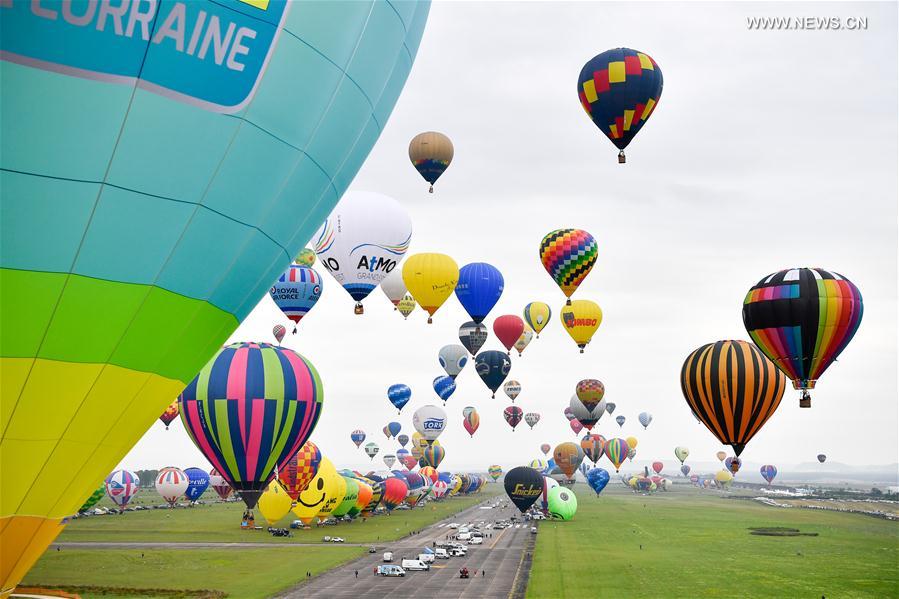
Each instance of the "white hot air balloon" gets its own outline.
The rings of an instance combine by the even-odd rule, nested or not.
[[[165,467],[158,471],[155,483],[156,490],[163,499],[172,507],[180,497],[184,495],[189,485],[189,480],[187,474],[180,469],[173,467]]]
[[[389,275],[398,269],[399,264],[408,249],[412,234],[412,223],[407,211],[394,199],[380,193],[351,191],[344,195],[313,239],[316,253],[321,263],[356,302],[355,313],[363,314],[362,300]]]
[[[413,426],[418,433],[428,442],[432,442],[437,439],[446,427],[447,419],[446,412],[440,407],[433,405],[424,405],[413,413]]]
[[[389,300],[396,309],[400,301],[404,298],[407,293],[406,287],[402,277],[401,269],[396,268],[381,281],[380,287]]]
[[[467,351],[462,345],[454,344],[450,344],[441,348],[438,354],[438,359],[441,366],[450,377],[454,379],[463,369],[468,362],[469,357]]]

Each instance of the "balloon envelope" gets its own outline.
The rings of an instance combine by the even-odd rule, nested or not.
[[[431,442],[438,438],[445,428],[447,419],[446,413],[442,408],[432,405],[425,405],[414,412],[412,422],[415,429],[426,441]]]
[[[547,510],[552,518],[565,521],[571,520],[577,511],[577,499],[575,493],[570,489],[563,487],[557,487],[549,490],[547,502]]]
[[[521,318],[516,315],[502,315],[494,320],[493,329],[496,336],[509,352],[523,333],[525,325]]]
[[[189,480],[187,475],[180,469],[173,467],[165,467],[158,471],[155,483],[155,487],[160,496],[170,505],[174,505],[181,496],[183,496],[189,485]]]
[[[588,232],[578,229],[560,229],[549,232],[542,240],[539,249],[539,256],[546,270],[567,297],[571,296],[586,276],[590,273],[598,255],[598,249],[595,239]]]
[[[451,140],[443,133],[430,131],[418,134],[410,142],[408,151],[410,160],[417,171],[431,185],[429,191],[433,193],[433,185],[449,166],[453,158],[454,150]]]
[[[560,318],[564,329],[575,342],[583,353],[585,347],[591,341],[594,334],[601,324],[603,315],[599,305],[589,300],[574,300],[560,311]]]
[[[136,473],[125,470],[117,470],[110,474],[105,481],[105,490],[108,497],[120,508],[125,508],[130,501],[140,490],[140,480]]]
[[[598,496],[606,486],[610,479],[610,475],[609,472],[602,468],[593,468],[588,470],[585,476],[587,483]]]
[[[408,402],[411,398],[412,394],[412,390],[408,385],[402,384],[394,384],[389,387],[387,391],[388,400],[400,411]]]
[[[184,470],[184,472],[188,477],[188,487],[184,494],[189,501],[194,502],[199,499],[210,485],[210,478],[207,472],[199,468],[192,467]]]
[[[263,517],[271,527],[275,524],[290,512],[292,506],[292,502],[290,497],[278,480],[273,480],[266,488],[258,500],[258,508]]]
[[[511,360],[505,352],[494,350],[490,350],[479,353],[475,358],[475,370],[485,384],[493,393],[494,398],[496,391],[508,375],[511,368]]]
[[[323,281],[317,271],[308,267],[291,264],[270,288],[269,294],[277,307],[294,323],[299,323],[304,316],[315,306],[321,296],[323,288]],[[278,339],[279,344],[282,339]]]
[[[300,493],[305,490],[312,480],[317,474],[323,457],[318,447],[312,441],[307,441],[294,456],[289,459],[286,464],[279,466],[278,476],[281,483],[292,500],[296,502]]]
[[[541,495],[543,488],[543,477],[534,469],[527,467],[515,467],[506,474],[504,480],[504,487],[507,494],[513,503],[522,513],[526,512]]]
[[[459,276],[459,269],[455,261],[447,255],[436,253],[421,253],[410,256],[403,265],[403,280],[409,292],[418,304],[432,317],[454,290]]]
[[[455,291],[456,296],[460,303],[475,323],[481,323],[486,317],[498,301],[504,289],[504,280],[502,275],[496,267],[486,263],[472,263],[464,266],[459,270],[459,276]]]
[[[521,421],[523,417],[523,411],[520,407],[512,405],[506,408],[503,413],[504,418],[507,423],[514,430]]]
[[[551,309],[549,305],[543,302],[532,302],[526,305],[523,311],[523,316],[526,323],[536,334],[538,338],[540,333],[550,321],[551,317]]]
[[[441,366],[449,377],[455,378],[464,368],[468,361],[468,354],[465,347],[457,344],[451,344],[441,348],[438,354],[438,361]]]

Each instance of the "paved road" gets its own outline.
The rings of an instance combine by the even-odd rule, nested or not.
[[[481,545],[470,545],[467,556],[436,561],[429,572],[408,572],[405,578],[390,578],[373,575],[373,569],[382,562],[383,551],[393,551],[397,565],[401,557],[415,558],[424,548],[454,532],[445,525],[451,522],[466,523],[485,522],[506,519],[519,513],[511,504],[505,509],[481,509],[496,500],[492,499],[482,504],[468,509],[451,518],[434,524],[417,534],[383,545],[377,545],[377,554],[370,554],[314,578],[309,582],[284,593],[281,597],[290,599],[355,597],[368,599],[417,597],[464,598],[509,598],[523,557],[533,540],[528,523],[501,530],[484,532],[494,535]],[[473,575],[470,579],[460,579],[458,572],[465,565]],[[358,580],[354,575],[358,569]]]

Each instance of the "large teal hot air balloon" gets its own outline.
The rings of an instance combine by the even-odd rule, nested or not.
[[[649,118],[658,104],[663,89],[663,75],[657,63],[645,53],[626,48],[616,48],[597,55],[585,64],[578,78],[578,95],[583,108],[594,123],[619,150],[619,163],[625,163],[624,150]]]
[[[384,127],[413,63],[429,10],[429,2],[286,2],[282,0],[167,0],[163,2],[3,2],[0,11],[0,103],[5,117],[0,124],[0,314],[4,420],[0,450],[6,465],[0,474],[0,542],[4,555],[0,592],[14,587],[81,504],[247,314],[321,224],[353,178]]]
[[[276,475],[275,466],[283,470],[309,437],[320,415],[323,396],[322,384],[317,372],[307,360],[292,350],[263,343],[235,343],[221,349],[188,385],[179,398],[181,419],[193,442],[219,473],[252,509],[268,484]]]

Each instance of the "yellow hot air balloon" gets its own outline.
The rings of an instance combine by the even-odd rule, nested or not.
[[[451,496],[457,494],[461,488],[463,480],[458,476],[454,474],[453,479],[453,486],[450,492]]]
[[[407,258],[403,266],[403,280],[410,294],[418,304],[429,313],[428,323],[432,322],[432,316],[453,292],[456,286],[459,275],[459,269],[457,263],[449,256],[437,253],[422,253],[413,255]]]
[[[407,293],[398,303],[396,307],[398,311],[402,314],[405,319],[414,311],[417,305],[415,300]]]
[[[346,480],[338,473],[332,464],[328,464],[330,465],[326,486],[328,490],[328,497],[316,516],[322,521],[330,517],[332,511],[337,508],[343,500],[347,491],[347,487]]]
[[[637,478],[638,477],[634,476],[629,479],[627,484],[632,488],[636,488],[637,479]]]
[[[722,469],[715,474],[715,480],[717,485],[722,488],[726,488],[729,487],[733,480],[733,475],[728,471]]]
[[[551,310],[549,305],[543,302],[537,301],[526,305],[523,311],[523,317],[526,323],[533,329],[536,335],[539,339],[539,335],[549,322],[551,315]]]
[[[601,324],[603,315],[599,305],[589,300],[573,300],[570,305],[565,305],[559,314],[564,328],[580,348],[580,353],[583,353],[585,346],[590,342],[593,335]]]
[[[334,479],[339,477],[331,461],[327,457],[322,457],[317,474],[299,495],[292,511],[307,527],[327,503],[334,490]]]
[[[292,504],[292,500],[283,486],[276,478],[269,484],[264,492],[260,497],[257,504],[258,509],[270,526],[275,524],[290,512]]]
[[[637,438],[636,438],[632,436],[631,437],[627,437],[626,440],[627,444],[630,449],[636,449],[638,442]]]

